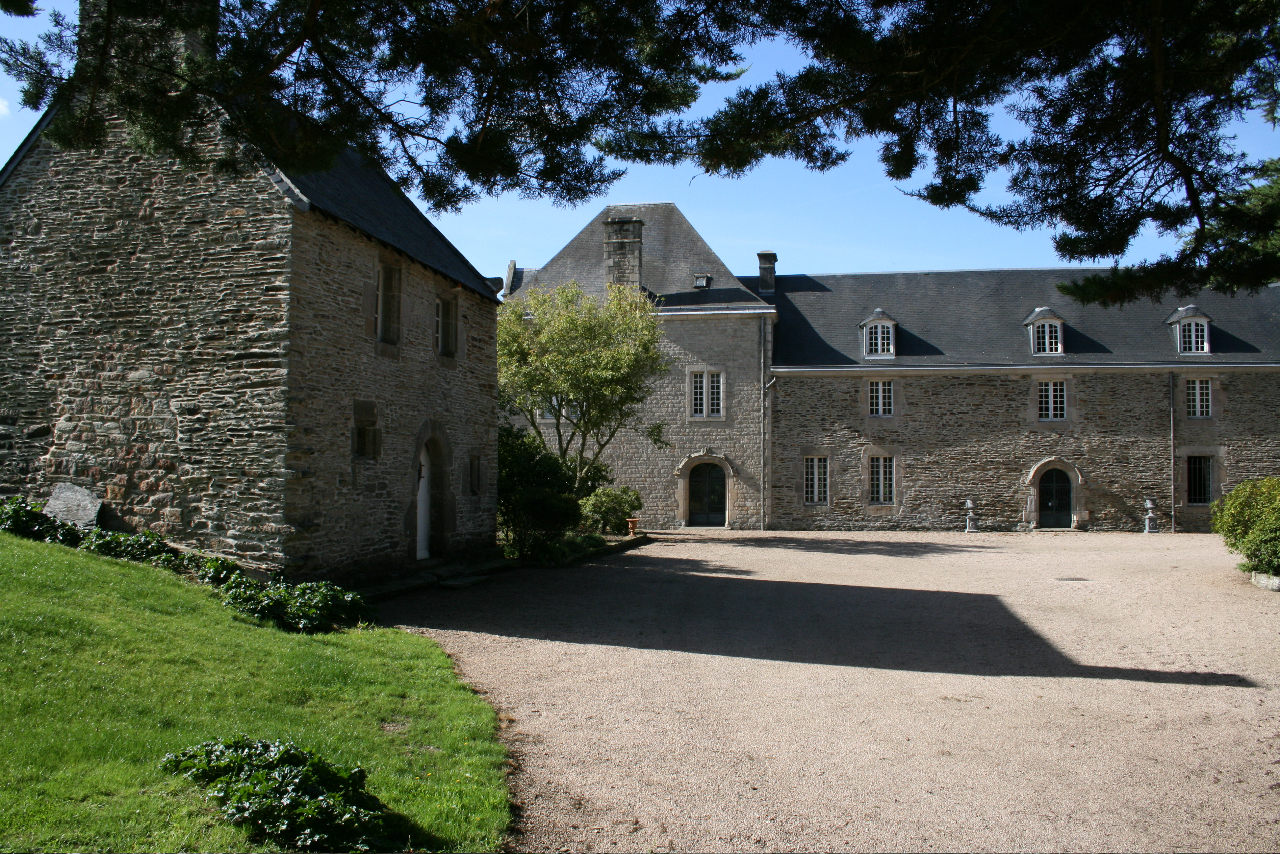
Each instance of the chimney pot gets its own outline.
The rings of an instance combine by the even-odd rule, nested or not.
[[[759,264],[759,291],[766,293],[772,293],[775,288],[775,268],[777,257],[776,252],[766,251],[757,253]]]

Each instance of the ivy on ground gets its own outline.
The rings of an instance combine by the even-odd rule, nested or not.
[[[0,502],[0,530],[29,539],[64,544],[107,557],[154,565],[220,589],[223,603],[247,615],[272,621],[285,630],[308,633],[320,632],[357,624],[370,616],[371,610],[360,595],[327,582],[310,582],[294,585],[276,580],[260,581],[249,577],[238,564],[225,558],[177,550],[152,531],[135,534],[115,533],[96,528],[85,531],[45,515],[41,504],[32,504],[19,495]]]
[[[219,805],[223,818],[246,828],[255,840],[272,842],[289,849],[305,851],[365,851],[385,849],[387,809],[375,796],[365,790],[366,772],[360,768],[344,769],[290,743],[255,741],[245,736],[229,741],[209,741],[163,758],[160,768],[208,787],[210,799]]]

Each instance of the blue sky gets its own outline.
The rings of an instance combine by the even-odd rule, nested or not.
[[[770,161],[738,180],[703,176],[695,167],[632,167],[607,195],[571,209],[510,195],[466,206],[461,212],[432,219],[485,276],[501,276],[512,258],[521,266],[541,266],[606,204],[674,201],[733,272],[754,274],[758,250],[778,252],[778,272],[820,274],[902,270],[1060,266],[1047,231],[1019,232],[990,224],[963,210],[940,210],[903,194],[903,187],[886,179],[876,157],[876,143],[862,141],[847,164],[825,174],[811,172],[791,161]],[[38,116],[18,106],[18,85],[0,73],[0,160],[9,158]],[[750,52],[744,84],[769,78],[775,69],[797,67],[801,58],[785,44],[765,44]],[[1280,136],[1259,119],[1238,126],[1238,145],[1253,157],[1280,156]],[[45,21],[0,16],[0,30],[6,37],[32,38],[48,27]],[[1152,258],[1175,245],[1168,239],[1146,234],[1135,243],[1125,261]],[[709,89],[694,111],[708,110],[738,83]],[[76,2],[45,0],[41,6],[74,14]]]

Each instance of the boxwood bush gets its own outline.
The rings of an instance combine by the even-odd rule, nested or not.
[[[209,741],[163,758],[160,768],[208,787],[209,796],[220,808],[223,818],[244,827],[256,841],[270,841],[293,851],[368,851],[386,848],[386,807],[365,789],[366,773],[362,768],[344,769],[290,743],[258,741],[243,737],[228,741]]]
[[[1280,477],[1243,481],[1213,506],[1212,529],[1222,536],[1228,549],[1243,556],[1245,560],[1240,565],[1240,570],[1248,572],[1260,572],[1273,575],[1280,574]]]
[[[581,502],[584,525],[589,531],[618,535],[627,534],[628,528],[626,520],[635,516],[643,508],[643,501],[638,491],[628,486],[616,487],[601,486]]]

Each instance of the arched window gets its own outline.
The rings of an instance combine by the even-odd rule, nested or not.
[[[1033,355],[1055,355],[1064,353],[1063,341],[1064,321],[1054,310],[1047,306],[1037,308],[1023,321],[1030,333],[1030,342]]]
[[[1178,309],[1167,318],[1166,322],[1174,332],[1175,343],[1178,354],[1210,354],[1210,325],[1213,321],[1195,305],[1189,305]]]
[[[871,359],[887,359],[894,358],[896,353],[895,331],[896,323],[883,309],[877,308],[869,317],[860,324],[864,332],[864,356]]]

